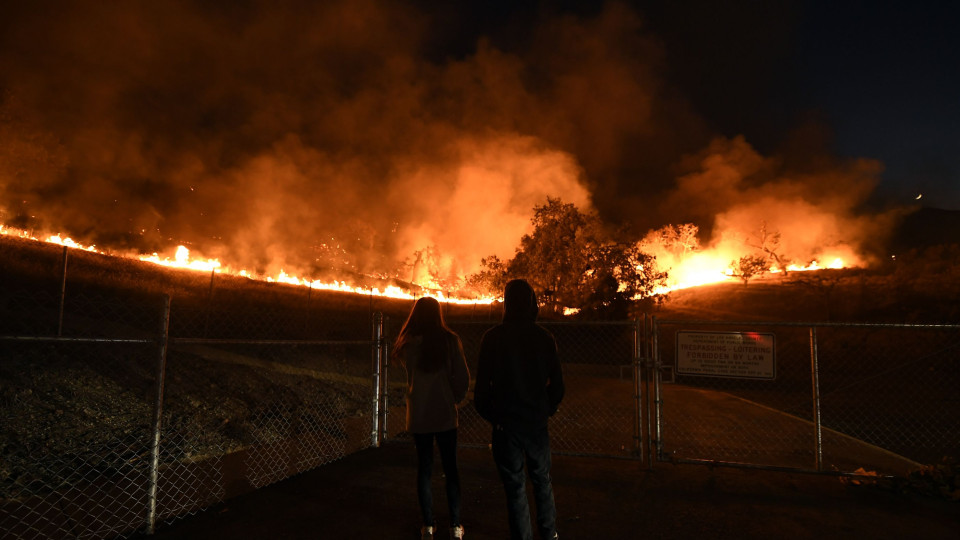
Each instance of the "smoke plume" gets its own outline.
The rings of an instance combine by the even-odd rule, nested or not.
[[[544,13],[531,23],[524,38],[508,46],[482,35],[464,52],[446,54],[439,43],[450,31],[443,10],[388,0],[245,2],[129,2],[105,5],[63,0],[13,5],[0,24],[0,223],[67,233],[90,244],[152,252],[183,243],[207,256],[261,271],[350,272],[422,280],[461,276],[477,269],[482,256],[510,257],[529,224],[533,206],[555,196],[638,230],[694,219],[718,242],[756,230],[761,222],[783,231],[803,222],[804,235],[784,234],[784,246],[806,255],[831,242],[856,244],[878,224],[855,214],[879,169],[872,162],[841,163],[795,175],[772,157],[762,157],[743,139],[717,139],[664,76],[666,54],[640,14],[615,1],[589,17]]]

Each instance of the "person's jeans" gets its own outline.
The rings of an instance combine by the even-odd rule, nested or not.
[[[551,467],[551,457],[548,431],[546,427],[531,432],[509,430],[495,425],[492,436],[492,453],[506,493],[511,540],[533,540],[529,503],[525,487],[526,476],[524,466],[531,479],[536,507],[537,523],[541,539],[556,539],[556,523],[557,515],[550,473]]]
[[[442,466],[446,481],[446,494],[450,518],[450,527],[460,525],[461,489],[458,471],[456,450],[457,444],[457,428],[437,433],[414,434],[414,438],[418,457],[417,475],[418,479],[417,486],[418,498],[424,525],[434,526],[433,503],[431,480],[433,465],[433,441],[436,439],[440,454]]]

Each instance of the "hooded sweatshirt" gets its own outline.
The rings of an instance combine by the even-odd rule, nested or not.
[[[534,430],[546,428],[549,417],[556,412],[564,394],[564,384],[554,336],[536,322],[538,311],[536,296],[531,286],[525,280],[512,280],[505,288],[503,322],[485,333],[481,342],[474,398],[475,407],[480,415],[494,425],[513,430]]]

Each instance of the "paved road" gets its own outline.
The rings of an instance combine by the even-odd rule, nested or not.
[[[560,534],[562,539],[809,538],[891,538],[957,539],[960,535],[960,507],[958,503],[914,497],[845,484],[836,477],[686,465],[658,464],[650,471],[637,461],[559,456],[554,459],[555,490],[560,516]],[[380,448],[365,450],[323,467],[220,504],[197,515],[158,527],[156,539],[337,539],[416,539],[419,525],[414,480],[414,451],[408,443],[389,443]],[[468,539],[507,539],[504,498],[488,450],[464,449],[459,452],[464,495],[463,514]],[[435,475],[435,495],[439,524],[445,526],[440,472]]]

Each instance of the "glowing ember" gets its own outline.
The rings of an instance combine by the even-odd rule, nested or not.
[[[787,266],[787,271],[792,272],[811,271],[825,269],[841,269],[846,267],[842,258],[838,257],[832,260],[829,264],[823,265],[817,260],[812,261],[807,265],[805,266],[793,264]],[[780,268],[771,268],[769,272],[774,273],[778,273],[782,271]]]

